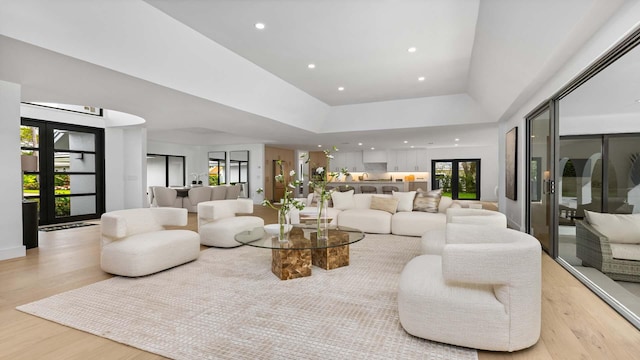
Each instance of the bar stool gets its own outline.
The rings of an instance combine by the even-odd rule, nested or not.
[[[348,185],[341,185],[336,189],[340,192],[345,192],[355,189],[352,186]]]
[[[395,186],[382,186],[382,193],[385,194],[393,194],[394,191],[397,192],[399,191],[399,188]]]
[[[377,194],[377,188],[374,186],[365,185],[361,185],[360,188],[360,192],[364,194],[368,193],[373,194]]]

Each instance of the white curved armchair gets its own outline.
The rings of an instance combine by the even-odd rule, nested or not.
[[[448,208],[446,211],[446,224],[453,223],[471,224],[502,228],[507,228],[507,220],[505,214],[495,211],[482,209],[464,208]],[[421,244],[422,254],[430,254],[441,255],[445,244],[446,230],[446,226],[445,229],[435,229],[427,231],[422,237]]]
[[[175,208],[142,208],[114,211],[103,214],[101,218],[101,268],[106,272],[113,274],[133,277],[147,275],[179,265],[198,258],[200,250],[199,237],[197,233],[187,230],[165,230],[163,226],[187,226],[187,210]]]
[[[539,242],[530,235],[509,229],[455,223],[448,225],[447,242],[441,255],[421,255],[411,260],[402,271],[399,285],[398,304],[400,323],[407,332],[417,337],[460,346],[495,351],[515,351],[534,345],[539,338],[541,319],[541,250]]]
[[[200,235],[200,241],[202,245],[225,248],[229,248],[241,246],[234,238],[236,234],[246,230],[251,230],[255,228],[264,226],[264,219],[254,216],[236,216],[236,214],[248,214],[253,213],[253,202],[249,199],[230,199],[228,200],[216,200],[201,202],[197,205],[198,219],[198,231]]]

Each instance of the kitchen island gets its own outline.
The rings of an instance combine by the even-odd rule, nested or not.
[[[340,186],[348,185],[354,189],[354,193],[361,193],[360,188],[363,185],[368,186],[372,186],[376,187],[378,195],[383,193],[382,188],[384,186],[394,186],[398,188],[398,191],[402,192],[413,191],[420,187],[423,190],[428,190],[428,181],[400,181],[378,180],[365,180],[363,181],[336,181],[331,183],[330,185],[336,188]]]

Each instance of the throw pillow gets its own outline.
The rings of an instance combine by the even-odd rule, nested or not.
[[[451,197],[445,196],[441,196],[441,197],[438,204],[438,212],[442,213],[446,213],[446,211],[453,203],[453,201]]]
[[[331,196],[333,202],[333,206],[335,209],[344,210],[351,209],[355,207],[355,203],[353,198],[354,190],[350,190],[345,192],[332,191]]]
[[[398,212],[407,211],[413,211],[413,205],[416,194],[416,191],[404,192],[399,192],[393,191],[392,193],[394,198],[398,200],[398,205],[397,210]]]
[[[611,243],[634,244],[640,243],[640,240],[638,236],[640,233],[640,214],[613,214],[601,213],[585,210],[585,215],[587,222],[593,226],[598,231],[607,237]]]
[[[416,192],[416,196],[414,201],[413,208],[414,211],[421,211],[425,212],[438,213],[439,209],[438,207],[441,197],[442,189],[440,189],[429,191],[425,191],[419,188]]]
[[[370,209],[386,211],[392,214],[396,213],[397,208],[399,203],[399,200],[395,198],[385,198],[377,196],[371,196],[371,202]]]

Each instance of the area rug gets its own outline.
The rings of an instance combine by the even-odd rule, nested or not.
[[[21,311],[157,354],[176,359],[459,359],[477,359],[477,351],[433,342],[408,335],[399,324],[396,298],[399,275],[406,263],[419,253],[419,238],[385,235],[368,235],[361,242],[351,245],[350,265],[329,271],[313,267],[311,277],[282,281],[271,273],[271,251],[247,246],[233,249],[210,249],[202,252],[198,260],[157,274],[136,279],[117,277],[18,307]]]
[[[96,225],[98,224],[81,222],[82,223],[73,223],[57,225],[47,226],[40,226],[38,230],[46,232],[53,231],[69,229],[83,227]]]

